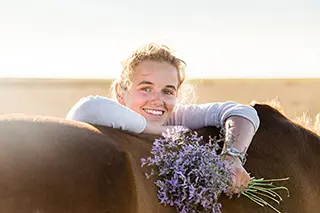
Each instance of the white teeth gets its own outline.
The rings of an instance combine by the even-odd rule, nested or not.
[[[144,109],[146,110],[143,110],[150,114],[157,115],[162,115],[163,113],[163,111],[153,110]]]

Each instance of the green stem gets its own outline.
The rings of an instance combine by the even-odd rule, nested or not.
[[[264,204],[268,206],[278,213],[282,213],[270,204],[258,196],[255,195],[251,193],[250,192],[249,196],[253,196],[253,197],[262,201],[263,203]]]
[[[242,195],[246,196],[246,197],[254,202],[259,205],[263,207],[264,207],[264,204],[257,200],[258,199],[253,198],[249,195],[247,193],[243,192]]]
[[[267,179],[265,180],[264,178],[256,179],[255,178],[251,179],[250,183],[251,182],[253,181],[256,182],[276,182],[289,180],[289,177],[285,178],[273,179]]]
[[[276,199],[275,198],[268,195],[264,193],[258,192],[250,192],[252,193],[260,195],[268,198],[272,200],[278,204],[280,204],[280,201]]]
[[[249,186],[257,186],[255,185],[260,186],[273,186],[272,183],[249,183]]]
[[[251,189],[256,189],[258,191],[264,192],[274,197],[279,197],[280,200],[282,200],[281,196],[277,193],[271,190],[265,189],[267,188],[259,187],[251,187]]]
[[[265,205],[267,205],[267,202],[265,200],[254,194],[249,192],[247,192],[248,195],[258,200]]]

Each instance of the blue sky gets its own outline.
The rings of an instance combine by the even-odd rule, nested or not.
[[[122,61],[136,48],[142,44],[149,42],[157,42],[166,44],[174,49],[188,64],[188,77],[193,78],[283,78],[320,77],[320,1],[296,0],[271,0],[267,1],[249,0],[240,1],[236,0],[219,1],[213,0],[184,1],[180,0],[174,1],[164,0],[160,1],[142,0],[138,1],[104,0],[37,0],[30,1],[18,0],[0,0],[0,77],[51,77],[74,78],[115,78],[120,74]]]

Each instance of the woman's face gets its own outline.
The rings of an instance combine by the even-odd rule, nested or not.
[[[132,86],[123,95],[118,101],[132,110],[145,117],[147,121],[156,123],[162,125],[166,123],[175,106],[177,93],[179,82],[177,69],[173,66],[166,62],[146,61],[142,61],[135,69],[132,79]]]

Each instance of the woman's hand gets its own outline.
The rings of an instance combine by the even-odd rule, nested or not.
[[[231,165],[230,167],[232,172],[235,175],[232,175],[232,180],[231,184],[232,188],[231,192],[234,194],[238,194],[239,193],[248,186],[250,180],[250,176],[244,168],[241,161],[238,157],[228,156],[226,156],[226,160],[230,161]]]

